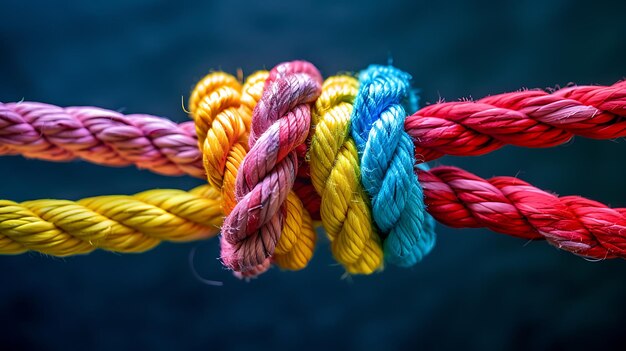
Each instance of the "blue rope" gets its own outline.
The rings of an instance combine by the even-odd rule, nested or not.
[[[411,138],[404,130],[406,114],[401,101],[410,98],[410,75],[391,66],[373,65],[359,74],[360,88],[354,102],[354,106],[351,118],[351,133],[359,151],[362,183],[372,199],[373,217],[384,236],[384,254],[387,261],[397,266],[409,267],[418,262],[431,251],[435,243],[434,220],[425,210],[422,188],[414,171],[415,164],[414,147]]]

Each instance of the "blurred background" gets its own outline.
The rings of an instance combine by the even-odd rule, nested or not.
[[[528,242],[483,230],[457,230],[440,226],[437,248],[424,262],[410,269],[387,267],[383,273],[342,279],[343,269],[332,261],[326,239],[321,240],[311,265],[301,273],[273,271],[247,284],[234,278],[218,263],[218,240],[185,244],[164,244],[142,255],[122,255],[103,252],[61,259],[32,254],[0,257],[0,350],[217,349],[356,349],[583,349],[624,346],[626,315],[626,264],[621,259],[594,263],[558,250],[544,242]],[[195,82],[211,70],[249,73],[290,59],[309,59],[327,76],[340,72],[354,72],[392,57],[395,65],[411,73],[414,85],[422,90],[422,103],[480,97],[521,88],[552,88],[574,82],[581,84],[611,84],[625,77],[626,28],[623,24],[626,1],[398,1],[316,1],[288,2],[115,0],[105,1],[0,1],[0,100],[6,102],[24,99],[63,105],[92,105],[132,113],[150,113],[181,121],[188,119],[181,107],[181,96],[187,99]],[[513,175],[562,195],[584,195],[615,207],[626,206],[624,140],[598,141],[578,139],[559,148],[536,150],[507,147],[486,156],[467,158],[446,157],[434,163],[456,165],[482,176]],[[170,178],[131,168],[107,168],[82,162],[54,163],[4,156],[0,160],[0,198],[18,201],[45,197],[73,199],[104,194],[128,194],[156,187],[189,189],[202,181],[188,177]],[[188,260],[192,248],[197,249],[195,267],[203,277],[224,282],[224,287],[207,286],[194,278]]]

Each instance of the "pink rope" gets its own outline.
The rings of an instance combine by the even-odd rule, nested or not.
[[[27,157],[56,161],[67,161],[79,158],[98,164],[110,166],[125,166],[133,164],[140,168],[150,169],[155,172],[167,175],[189,174],[196,177],[204,178],[201,154],[197,147],[195,128],[192,121],[178,124],[164,118],[142,114],[124,115],[118,112],[92,107],[71,107],[63,108],[52,105],[34,102],[0,103],[0,155],[22,154]]]
[[[221,245],[222,249],[221,256],[225,265],[237,272],[256,275],[269,266],[269,261],[274,251],[282,230],[284,210],[283,205],[294,184],[298,170],[298,155],[295,149],[305,141],[309,133],[311,115],[311,104],[321,94],[322,77],[314,66],[305,61],[295,61],[278,65],[271,71],[264,88],[263,95],[254,110],[249,143],[251,148],[240,165],[236,183],[236,198],[238,202],[231,213],[227,216],[222,227]]]

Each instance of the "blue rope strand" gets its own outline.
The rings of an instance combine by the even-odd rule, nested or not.
[[[354,102],[354,106],[351,118],[351,132],[357,146],[361,160],[361,181],[372,199],[373,216],[376,223],[386,237],[384,241],[384,254],[387,261],[398,266],[409,267],[418,262],[431,251],[435,243],[434,220],[425,210],[422,188],[414,171],[415,164],[414,147],[411,138],[404,130],[404,124],[406,113],[401,103],[405,99],[410,97],[410,75],[391,66],[373,65],[359,74],[360,88]]]

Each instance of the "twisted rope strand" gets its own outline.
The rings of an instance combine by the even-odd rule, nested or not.
[[[414,140],[416,157],[421,160],[428,161],[446,155],[470,156],[486,154],[507,144],[536,148],[552,147],[567,142],[575,135],[597,139],[613,139],[626,136],[626,82],[618,82],[611,86],[574,86],[560,89],[552,93],[539,90],[528,90],[502,94],[486,97],[477,101],[466,101],[439,103],[424,107],[405,120],[405,129]]]
[[[626,258],[626,208],[612,209],[598,202],[577,196],[560,197],[541,190],[517,178],[509,177],[497,177],[487,180],[455,167],[438,167],[428,171],[419,171],[419,175],[424,191],[429,212],[441,223],[458,228],[485,227],[497,232],[527,239],[537,239],[544,238],[556,247],[581,256],[597,259],[620,257]]]
[[[98,164],[113,166],[124,166],[134,164],[138,167],[152,170],[157,173],[168,175],[179,175],[187,173],[196,177],[204,177],[201,155],[196,145],[194,126],[191,122],[177,124],[164,118],[141,114],[126,115],[113,111],[92,107],[71,107],[63,108],[47,104],[32,102],[0,103],[0,154],[21,154],[27,157],[56,161],[66,161],[79,158]]]
[[[353,101],[358,92],[358,80],[348,76],[336,76],[326,79],[322,86],[322,93],[316,101],[312,117],[312,138],[309,152],[312,182],[321,197],[321,217],[323,225],[331,242],[331,248],[335,259],[343,265],[349,273],[369,274],[382,267],[382,250],[376,227],[373,223],[368,198],[360,182],[360,171],[358,153],[354,141],[350,136],[350,118],[353,108]]]
[[[371,197],[373,217],[378,226],[385,235],[384,245],[385,259],[398,266],[409,267],[418,262],[431,251],[435,243],[435,234],[433,228],[427,227],[422,189],[414,172],[415,161],[412,140],[403,128],[406,114],[400,102],[407,97],[410,76],[394,67],[372,65],[366,70],[360,73],[359,81],[361,86],[355,100],[352,115],[352,135],[361,156],[360,166],[362,170],[361,179],[364,187]]]
[[[243,118],[239,111],[242,86],[233,76],[219,71],[208,75],[198,82],[191,95],[189,104],[191,115],[195,123],[199,147],[202,151],[204,167],[207,175],[208,183],[221,190],[224,214],[229,214],[236,202],[234,193],[236,177],[240,163],[248,150],[247,137],[250,121]]]
[[[236,198],[238,203],[227,217],[222,228],[222,259],[225,265],[235,271],[243,273],[253,270],[254,274],[268,266],[281,234],[286,210],[283,206],[294,183],[298,167],[298,160],[295,150],[307,137],[310,124],[310,105],[319,95],[322,77],[311,63],[296,61],[276,66],[270,73],[263,90],[263,94],[254,111],[249,143],[251,147],[241,164],[236,183]]]
[[[154,247],[162,241],[189,241],[209,238],[217,233],[222,220],[219,193],[207,185],[202,185],[188,192],[170,189],[161,189],[146,191],[130,196],[113,195],[87,198],[76,201],[43,199],[18,203],[6,200],[0,200],[0,254],[17,254],[31,250],[54,256],[64,256],[88,253],[98,248],[111,251],[128,253],[133,252],[143,252]]]

